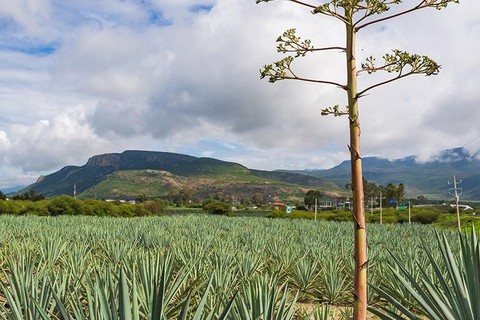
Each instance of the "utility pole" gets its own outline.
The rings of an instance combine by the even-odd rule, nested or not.
[[[76,187],[76,182],[74,182],[74,183],[73,198],[76,199],[77,188]]]
[[[382,197],[382,192],[380,189],[379,193],[380,192],[379,198],[380,210],[380,225],[382,225],[382,216],[383,212],[382,203],[383,198]]]
[[[449,194],[455,197],[456,201],[456,205],[457,221],[458,231],[461,232],[460,216],[459,209],[459,198],[463,191],[463,189],[461,188],[457,188],[457,182],[458,184],[462,183],[462,180],[461,179],[458,183],[456,180],[455,174],[453,177],[453,185],[454,187],[449,189]],[[448,184],[451,184],[449,181]],[[452,193],[453,190],[453,195]]]
[[[315,197],[315,210],[314,221],[316,221],[317,215],[317,203],[318,199],[319,198]]]
[[[408,204],[409,216],[409,224],[411,224],[411,203],[409,200]]]

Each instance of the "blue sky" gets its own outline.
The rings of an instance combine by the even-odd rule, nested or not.
[[[48,174],[66,165],[83,165],[93,155],[134,149],[176,152],[237,162],[254,169],[298,169],[329,168],[348,158],[348,121],[344,118],[321,117],[321,108],[345,103],[344,92],[333,87],[284,81],[273,84],[260,80],[258,70],[264,65],[281,59],[275,48],[275,39],[287,29],[294,27],[302,38],[309,38],[316,47],[343,45],[343,25],[327,17],[311,15],[307,9],[286,1],[274,1],[257,5],[254,0],[83,0],[19,0],[0,6],[0,189],[34,182],[40,174]],[[363,155],[395,158],[417,154],[419,161],[426,161],[441,150],[466,145],[472,151],[480,150],[480,139],[469,142],[480,135],[479,81],[480,67],[477,62],[480,1],[464,0],[458,5],[451,5],[445,10],[426,10],[362,30],[358,35],[358,62],[371,55],[379,57],[395,48],[430,56],[442,65],[440,75],[433,77],[411,77],[375,90],[360,100]],[[294,64],[301,75],[344,82],[345,66],[343,55],[337,52],[311,54]],[[360,75],[359,86],[364,87],[381,79],[382,75]]]

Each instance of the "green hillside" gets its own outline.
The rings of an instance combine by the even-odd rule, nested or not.
[[[463,188],[462,198],[472,200],[480,200],[480,162],[478,159],[478,154],[471,155],[462,148],[456,148],[443,151],[434,161],[422,163],[416,162],[414,157],[408,157],[401,159],[391,160],[374,157],[367,157],[362,159],[363,171],[364,176],[368,181],[376,184],[385,186],[389,183],[399,184],[404,183],[406,187],[406,193],[407,197],[415,197],[422,195],[430,199],[452,199],[448,192],[452,185],[448,185],[448,181],[453,181],[453,176],[462,181],[459,187]],[[327,170],[294,171],[300,173],[334,182],[339,185],[344,185],[350,181],[350,161],[344,161],[339,165]]]
[[[237,198],[250,197],[253,193],[260,192],[267,199],[287,201],[293,201],[301,199],[309,189],[319,189],[328,194],[335,195],[346,194],[345,190],[334,183],[318,178],[296,173],[273,172],[256,170],[251,170],[239,164],[210,158],[198,158],[190,156],[172,153],[141,151],[126,151],[119,154],[105,154],[92,157],[83,167],[68,166],[56,172],[41,178],[35,183],[18,192],[22,193],[32,189],[48,197],[52,197],[64,194],[73,195],[73,186],[76,184],[78,198],[133,199],[140,195],[144,195],[148,197],[165,197],[173,190],[179,190],[185,185],[195,190],[194,198],[203,199],[221,192],[225,194],[233,195]]]

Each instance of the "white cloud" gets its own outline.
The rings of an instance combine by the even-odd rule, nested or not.
[[[34,172],[62,166],[66,161],[70,164],[83,164],[78,162],[78,159],[85,160],[85,153],[100,152],[106,143],[97,138],[85,122],[85,115],[83,106],[79,105],[66,110],[62,111],[50,120],[42,119],[31,125],[25,125],[15,124],[10,127],[9,137],[5,137],[9,143],[5,157],[10,165],[21,166],[25,171]]]
[[[8,19],[13,19],[19,27],[23,28],[30,34],[37,36],[45,36],[46,29],[45,28],[48,24],[51,17],[51,8],[49,0],[15,0],[17,1],[0,0],[0,17]]]
[[[260,79],[258,70],[264,65],[283,58],[275,49],[275,39],[287,29],[295,26],[298,36],[311,39],[316,47],[342,45],[344,33],[342,24],[323,16],[312,16],[309,10],[285,1],[257,4],[252,0],[185,0],[119,1],[115,0],[50,2],[21,0],[1,7],[0,18],[16,22],[6,27],[0,43],[16,43],[15,48],[0,47],[0,126],[0,152],[9,166],[0,166],[0,172],[18,168],[28,171],[49,171],[68,164],[82,165],[93,154],[132,149],[144,149],[179,152],[217,157],[262,169],[289,168],[323,168],[335,165],[347,158],[348,122],[346,118],[320,117],[320,109],[338,104],[345,105],[345,92],[334,87],[288,81],[272,84]],[[358,35],[358,62],[372,54],[379,58],[393,47],[429,55],[442,65],[441,73],[434,77],[411,77],[375,90],[360,100],[363,154],[394,158],[417,154],[426,159],[439,150],[461,146],[480,134],[475,121],[480,117],[474,106],[479,99],[478,82],[479,67],[472,54],[480,49],[476,39],[480,30],[479,3],[470,1],[440,11],[428,10],[361,30]],[[344,82],[345,62],[341,52],[309,54],[293,64],[300,75]],[[363,75],[359,79],[359,87],[364,87],[384,77]]]

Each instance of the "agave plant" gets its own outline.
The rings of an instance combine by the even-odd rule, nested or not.
[[[474,228],[472,226],[471,235],[458,233],[461,250],[460,257],[456,258],[451,249],[445,234],[437,234],[438,248],[441,253],[443,266],[435,259],[430,249],[425,249],[429,262],[433,269],[436,278],[434,280],[424,271],[420,269],[422,281],[415,279],[399,260],[392,255],[401,271],[391,268],[396,279],[400,282],[416,301],[420,307],[419,311],[429,319],[440,320],[480,320],[480,248]],[[383,319],[422,319],[406,307],[397,299],[393,297],[381,288],[376,287],[375,290],[388,302],[404,315],[402,317],[385,306],[371,307],[370,311]],[[444,267],[446,271],[446,278],[443,271]]]
[[[297,264],[294,269],[291,275],[292,280],[294,287],[300,291],[300,295],[299,300],[304,301],[310,301],[314,299],[314,293],[316,285],[316,280],[318,275],[317,271],[318,261],[312,261],[306,257],[303,257]]]
[[[320,275],[320,279],[322,283],[322,288],[320,291],[321,298],[329,303],[334,304],[340,302],[345,299],[345,292],[347,288],[347,281],[348,275],[344,271],[344,266],[341,260],[336,259],[336,257],[332,256],[326,256],[324,262],[323,269]]]
[[[6,263],[7,269],[2,269],[2,281],[0,281],[0,295],[6,303],[0,305],[0,319],[18,320],[49,319],[47,312],[55,307],[51,302],[52,301],[50,291],[44,290],[47,286],[48,280],[44,269],[35,271],[36,260],[34,256],[30,254],[18,254],[15,259],[9,259]]]
[[[212,277],[206,287],[196,308],[192,310],[191,300],[198,288],[194,288],[185,298],[177,299],[178,289],[185,278],[171,279],[168,267],[164,266],[160,278],[155,280],[159,282],[153,285],[154,289],[146,310],[139,303],[139,293],[136,278],[131,279],[131,286],[122,267],[118,281],[109,269],[103,278],[97,271],[95,279],[89,279],[85,288],[85,298],[76,302],[71,300],[69,305],[65,305],[57,294],[52,291],[61,318],[67,320],[83,319],[94,320],[135,320],[146,319],[151,320],[155,319],[164,320],[170,319],[185,320],[226,320],[233,304],[234,296],[228,301],[220,312],[216,309],[206,310],[205,305],[212,283]],[[42,312],[42,319],[50,319],[46,314]]]
[[[243,294],[238,294],[235,303],[235,310],[232,314],[232,320],[290,320],[294,318],[295,309],[294,309],[298,294],[293,297],[288,303],[289,290],[285,284],[283,292],[281,286],[276,285],[276,279],[267,276],[258,278],[244,287]]]
[[[328,320],[332,319],[332,316],[330,314],[330,305],[326,304],[322,304],[324,305],[318,306],[314,309],[312,313],[313,317],[314,320]],[[311,318],[311,316],[307,317],[310,318]]]

